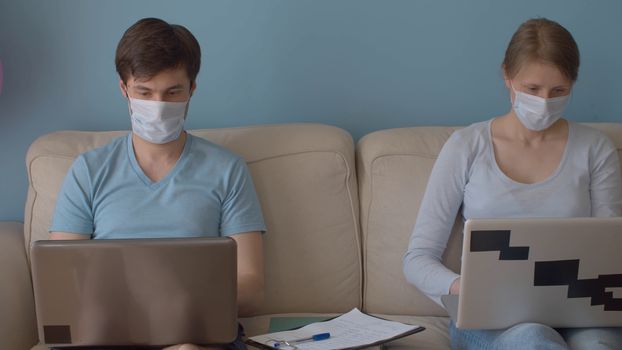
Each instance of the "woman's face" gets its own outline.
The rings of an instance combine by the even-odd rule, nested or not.
[[[569,79],[555,66],[551,64],[542,62],[529,62],[524,64],[512,79],[506,75],[505,80],[506,86],[510,92],[512,103],[515,97],[514,90],[547,99],[563,96],[570,94],[574,82]]]

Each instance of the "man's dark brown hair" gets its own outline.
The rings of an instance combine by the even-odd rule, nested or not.
[[[126,83],[130,75],[142,79],[148,79],[165,70],[184,67],[191,82],[194,83],[200,68],[201,53],[199,43],[189,30],[180,25],[172,25],[160,19],[154,18],[145,18],[138,21],[125,32],[117,47],[115,59],[116,69],[123,82]]]

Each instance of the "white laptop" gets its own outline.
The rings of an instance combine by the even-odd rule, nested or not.
[[[460,294],[443,296],[442,301],[458,328],[473,329],[500,329],[524,322],[536,322],[555,327],[589,327],[622,326],[622,218],[565,218],[561,219],[473,219],[465,222],[462,260]]]

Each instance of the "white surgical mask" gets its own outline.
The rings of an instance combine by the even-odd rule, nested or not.
[[[162,144],[175,140],[180,136],[186,116],[189,101],[181,102],[170,102],[145,100],[129,98],[129,108],[133,132],[141,138],[151,143]]]
[[[528,129],[535,131],[541,131],[546,129],[559,120],[570,98],[570,93],[569,95],[546,99],[541,97],[517,91],[513,88],[515,95],[513,106],[516,115],[523,125]]]

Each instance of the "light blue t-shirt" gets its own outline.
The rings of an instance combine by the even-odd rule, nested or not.
[[[454,132],[443,147],[434,165],[403,262],[404,273],[407,280],[416,286],[433,300],[440,304],[440,296],[449,292],[450,285],[459,276],[442,265],[442,257],[457,214],[461,207],[463,219],[482,218],[561,217],[622,216],[622,183],[617,150],[609,139],[599,131],[573,122],[568,122],[569,132],[566,147],[560,163],[555,172],[544,181],[532,184],[519,183],[506,176],[499,168],[495,159],[490,128],[491,121],[477,123]]]
[[[50,231],[74,233],[91,235],[95,239],[135,238],[191,237],[204,236],[213,237],[253,231],[266,231],[260,207],[249,172],[243,159],[227,150],[204,139],[187,134],[183,151],[178,161],[166,176],[157,182],[152,182],[144,173],[136,161],[130,132],[127,136],[116,139],[107,145],[82,154],[76,158],[65,179],[58,197]]]

